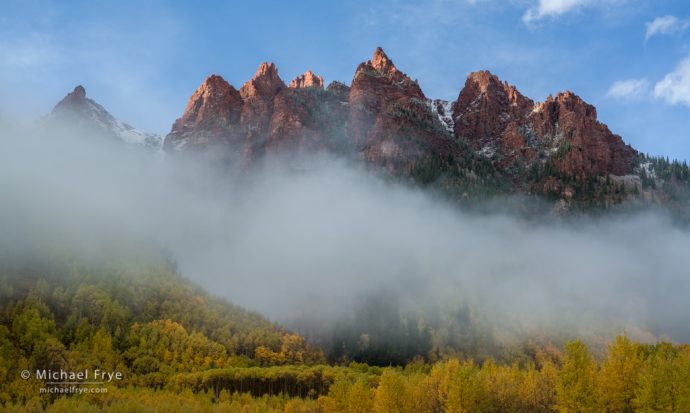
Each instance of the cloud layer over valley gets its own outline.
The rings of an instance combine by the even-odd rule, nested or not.
[[[534,333],[556,328],[579,332],[624,330],[647,339],[646,332],[690,342],[688,323],[690,287],[690,233],[653,212],[565,221],[555,219],[527,220],[510,215],[511,202],[507,201],[501,213],[467,213],[429,194],[383,180],[344,161],[319,156],[299,169],[278,162],[244,179],[229,178],[198,163],[188,163],[104,142],[96,137],[74,137],[68,134],[47,134],[4,126],[0,136],[0,228],[0,246],[6,254],[63,245],[90,254],[108,256],[109,241],[155,243],[170,252],[184,275],[214,293],[284,324],[316,329],[352,316],[365,297],[397,303],[401,312],[423,316],[464,304],[488,321],[511,332]]]

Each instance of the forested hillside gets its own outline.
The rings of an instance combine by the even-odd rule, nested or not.
[[[97,368],[123,371],[127,378],[124,383],[157,387],[164,385],[169,376],[178,372],[189,372],[236,366],[271,365],[290,363],[317,363],[323,360],[322,352],[306,344],[303,338],[278,328],[262,317],[214,297],[180,277],[171,264],[163,260],[154,260],[129,266],[119,262],[97,264],[67,256],[44,263],[37,259],[31,262],[4,261],[0,276],[0,400],[23,399],[37,394],[18,376],[21,370],[45,369],[74,371]]]
[[[372,351],[364,351],[353,342],[341,341],[342,351],[328,366],[321,351],[307,344],[302,336],[282,330],[261,317],[213,297],[181,278],[167,260],[133,260],[128,265],[120,261],[99,264],[69,256],[42,261],[5,260],[0,275],[0,404],[8,412],[138,411],[342,412],[616,412],[641,411],[690,412],[690,346],[666,343],[640,344],[621,335],[609,345],[603,357],[596,356],[580,341],[569,341],[562,347],[535,340],[497,358],[485,355],[479,362],[470,350],[437,349],[434,355],[425,354],[426,348],[410,347],[424,330],[399,327],[402,335],[372,345]],[[77,371],[95,368],[123,372],[124,380],[105,384],[107,391],[100,394],[47,395],[39,393],[47,380],[22,379],[20,371],[43,369]],[[417,357],[402,367],[374,367],[349,360],[362,359],[377,362],[378,358],[417,352]]]

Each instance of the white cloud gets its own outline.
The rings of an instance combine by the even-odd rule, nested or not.
[[[644,78],[639,79],[631,79],[615,81],[610,88],[606,96],[613,98],[639,98],[645,95],[648,89],[648,81]]]
[[[678,64],[674,71],[668,74],[660,81],[656,83],[654,90],[654,97],[663,99],[670,104],[682,104],[690,107],[690,55]]]
[[[690,26],[690,22],[686,20],[683,20],[671,15],[658,17],[646,24],[646,34],[645,38],[648,39],[656,35],[668,35],[682,32]]]
[[[547,17],[553,17],[561,15],[574,10],[580,7],[594,3],[594,0],[537,0],[537,4],[528,9],[523,16],[523,22],[528,23]]]

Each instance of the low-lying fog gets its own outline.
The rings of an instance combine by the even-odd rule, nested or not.
[[[216,294],[282,323],[316,329],[350,315],[365,297],[396,301],[404,310],[419,313],[451,303],[464,303],[492,322],[523,332],[538,331],[559,326],[588,332],[603,327],[635,334],[642,331],[690,342],[690,232],[653,212],[564,223],[552,220],[540,224],[511,216],[509,204],[503,213],[481,214],[466,213],[425,193],[389,183],[342,161],[324,158],[297,170],[276,164],[242,184],[215,175],[202,165],[175,163],[170,158],[116,146],[94,137],[68,137],[25,132],[5,125],[0,140],[0,247],[6,252],[57,244],[73,245],[95,255],[107,255],[103,240],[110,238],[153,241],[170,251],[183,275]]]

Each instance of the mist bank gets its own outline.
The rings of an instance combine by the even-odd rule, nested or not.
[[[0,141],[0,247],[4,256],[43,254],[57,247],[76,250],[95,259],[106,259],[118,249],[136,248],[140,245],[157,245],[170,253],[183,275],[216,294],[314,337],[335,334],[342,325],[372,335],[386,326],[385,318],[378,322],[371,317],[389,313],[417,326],[420,321],[432,324],[451,318],[460,329],[471,325],[493,336],[543,334],[550,331],[569,331],[574,335],[625,331],[638,338],[652,340],[659,336],[689,342],[690,286],[690,232],[655,211],[560,220],[551,217],[524,219],[511,212],[515,204],[509,199],[497,199],[488,212],[467,212],[427,192],[385,180],[346,161],[320,154],[296,167],[295,159],[274,161],[242,179],[218,172],[206,163],[174,159],[89,136],[78,136],[68,131],[4,126]]]

